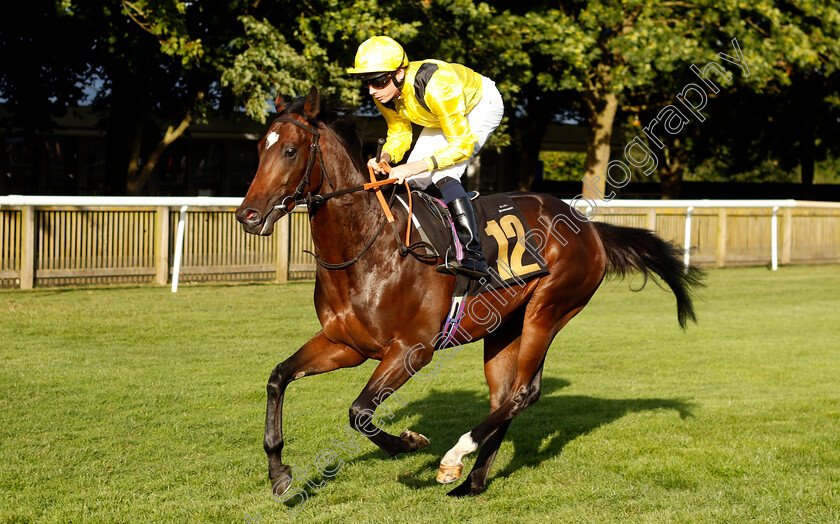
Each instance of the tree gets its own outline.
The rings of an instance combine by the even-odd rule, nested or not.
[[[619,98],[625,90],[654,82],[658,74],[666,74],[690,53],[673,42],[683,42],[688,25],[678,11],[686,9],[664,1],[655,5],[632,2],[610,7],[597,2],[577,2],[562,10],[548,8],[549,4],[522,6],[509,2],[477,3],[471,0],[453,0],[446,2],[394,2],[386,5],[369,0],[357,0],[348,5],[334,0],[304,2],[258,13],[246,9],[237,11],[245,34],[231,38],[227,63],[222,62],[221,86],[229,89],[244,105],[250,117],[265,119],[267,103],[278,92],[298,95],[314,83],[325,93],[351,106],[366,102],[357,84],[342,71],[351,63],[357,43],[374,34],[389,34],[402,42],[411,57],[422,58],[428,56],[462,62],[497,80],[510,106],[506,127],[510,132],[507,168],[516,175],[515,187],[529,188],[543,135],[562,106],[578,106],[584,111],[592,129],[586,175],[594,179],[609,159],[609,142]],[[172,10],[139,0],[125,5],[137,22],[160,40],[162,50],[184,58],[184,65],[201,58],[201,50],[212,48],[185,29],[184,15],[190,7]],[[670,50],[652,69],[653,46]]]
[[[659,156],[658,168],[663,195],[678,198],[681,178],[689,169],[704,171],[714,165],[716,181],[737,177],[742,180],[751,173],[754,180],[782,180],[797,165],[802,165],[802,184],[810,185],[815,159],[826,158],[826,154],[837,146],[833,130],[837,123],[837,77],[838,7],[822,2],[792,2],[764,1],[747,4],[716,4],[696,5],[695,28],[696,40],[703,51],[697,66],[716,61],[730,68],[731,80],[715,77],[721,88],[718,94],[706,88],[709,99],[705,114],[709,117],[700,124],[689,126],[679,134],[663,137],[665,149],[650,148]],[[646,123],[654,118],[657,111],[690,81],[703,85],[696,75],[685,70],[681,75],[666,79],[652,91],[632,93],[625,107],[634,109]],[[745,68],[741,74],[721,57],[720,53],[735,54],[722,48],[734,38],[744,56]]]
[[[512,188],[528,189],[546,128],[562,113],[579,115],[590,127],[585,186],[603,191],[613,129],[628,118],[642,120],[636,134],[654,154],[666,193],[677,194],[682,173],[721,142],[708,123],[661,137],[661,148],[641,132],[694,76],[688,66],[708,63],[737,36],[751,72],[708,102],[735,110],[750,97],[770,97],[795,120],[796,139],[789,142],[802,168],[803,178],[810,179],[814,163],[827,150],[826,140],[820,141],[826,107],[840,105],[836,78],[840,19],[836,2],[760,0],[749,4],[691,0],[686,2],[579,0],[566,3],[456,0],[439,1],[307,0],[280,3],[238,0],[173,1],[109,0],[94,5],[70,0],[38,0],[23,6],[22,31],[15,32],[7,17],[0,43],[5,56],[20,56],[34,44],[51,50],[38,62],[18,63],[0,69],[0,87],[16,118],[34,125],[82,98],[84,79],[92,76],[103,81],[94,106],[111,114],[107,120],[110,192],[140,193],[164,150],[191,125],[211,114],[228,115],[244,109],[254,119],[265,120],[274,96],[304,94],[312,85],[337,102],[366,111],[373,108],[357,82],[344,73],[361,41],[375,34],[389,34],[402,42],[411,59],[432,57],[461,62],[496,80],[508,106],[506,119],[494,138],[504,151]],[[775,153],[789,131],[772,126],[763,149]]]
[[[314,82],[322,92],[349,107],[360,108],[363,112],[377,114],[369,96],[364,96],[358,82],[344,72],[352,64],[357,47],[363,40],[378,34],[386,34],[400,41],[410,59],[436,58],[463,63],[496,80],[508,104],[520,93],[519,81],[522,74],[529,73],[527,55],[520,48],[521,37],[518,28],[502,16],[497,16],[489,5],[471,0],[453,0],[446,2],[377,2],[370,0],[357,0],[349,4],[329,0],[308,2],[294,20],[278,18],[274,12],[261,19],[246,16],[241,18],[247,34],[233,41],[238,57],[223,75],[223,83],[242,99],[251,118],[265,119],[265,101],[273,98],[278,91],[284,94],[303,94]],[[501,147],[509,144],[505,122],[493,136],[489,147]],[[535,140],[527,140],[535,163],[542,134]],[[536,116],[544,117],[543,111]]]
[[[15,15],[0,17],[0,54],[3,58],[3,65],[0,69],[0,96],[4,101],[5,107],[12,115],[9,125],[22,128],[26,134],[52,127],[53,117],[64,115],[68,107],[76,104],[85,97],[84,87],[91,72],[91,67],[87,60],[87,52],[93,44],[84,25],[77,20],[69,7],[51,0],[36,0],[15,5]]]
[[[333,0],[321,2],[300,2],[298,6],[287,5],[284,10],[268,10],[259,16],[249,13],[241,15],[238,20],[244,32],[230,41],[232,61],[224,65],[221,77],[221,85],[230,89],[236,98],[242,102],[248,115],[259,121],[265,121],[268,103],[278,95],[304,95],[312,85],[318,85],[321,95],[352,107],[361,104],[361,90],[358,82],[345,73],[344,69],[351,64],[358,44],[371,35],[387,33],[398,39],[409,41],[416,35],[419,22],[402,23],[390,17],[391,5],[383,6],[373,0],[357,0],[350,4]],[[289,13],[300,13],[295,19],[289,19]]]
[[[116,194],[139,194],[164,151],[190,124],[200,120],[210,111],[223,113],[234,108],[232,98],[219,88],[219,68],[227,56],[226,45],[242,28],[235,18],[251,5],[241,1],[165,2],[108,0],[96,3],[67,0],[37,0],[17,7],[18,15],[4,18],[0,42],[4,56],[16,58],[0,71],[0,87],[16,122],[28,129],[44,128],[50,125],[51,119],[81,101],[94,80],[98,89],[92,105],[102,116],[101,127],[106,130],[108,178],[104,192]]]
[[[219,87],[220,69],[228,58],[227,43],[241,30],[234,19],[249,8],[249,3],[237,1],[170,2],[130,1],[124,0],[120,3],[92,9],[85,14],[104,27],[108,45],[95,58],[100,67],[108,89],[102,92],[97,102],[109,109],[108,135],[110,160],[114,173],[125,173],[125,181],[116,180],[111,190],[137,194],[142,191],[163,153],[192,123],[203,121],[208,112],[229,113],[232,109],[231,100]]]
[[[538,87],[546,93],[572,91],[578,95],[578,105],[590,128],[584,177],[584,196],[595,197],[603,195],[605,188],[605,171],[610,158],[610,145],[617,114],[629,94],[642,92],[655,88],[662,79],[668,77],[698,56],[695,28],[691,15],[692,5],[684,2],[654,1],[603,2],[595,0],[562,5],[559,9],[549,8],[531,11],[518,18],[520,24],[529,29],[529,57],[544,57],[547,67],[536,74]]]
[[[742,34],[744,48],[750,50],[750,66],[755,74],[743,82],[748,91],[738,93],[738,99],[730,102],[733,112],[743,118],[733,124],[734,132],[704,136],[701,144],[704,150],[722,146],[735,150],[734,165],[729,166],[730,173],[752,169],[769,159],[789,169],[798,164],[801,172],[801,179],[806,196],[811,192],[816,162],[838,149],[837,124],[840,110],[840,78],[837,73],[840,62],[840,3],[821,1],[764,1],[723,11],[715,24],[720,30]],[[743,111],[751,105],[765,109],[752,112]],[[753,155],[744,154],[746,150],[754,151]],[[754,140],[744,140],[744,134]]]

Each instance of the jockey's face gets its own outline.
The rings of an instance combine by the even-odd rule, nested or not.
[[[399,91],[392,78],[384,87],[377,87],[373,84],[368,84],[369,94],[375,98],[378,101],[383,104],[388,102],[398,95]],[[401,68],[396,72],[394,76],[398,82],[402,81],[405,75],[405,71]]]

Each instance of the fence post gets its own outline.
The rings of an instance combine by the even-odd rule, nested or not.
[[[178,289],[182,258],[184,244],[185,230],[188,206],[186,205],[181,206],[177,231],[176,245],[174,254],[173,269],[171,292],[176,293]]]
[[[786,207],[783,212],[783,236],[782,245],[781,264],[783,265],[790,264],[791,259],[792,241],[792,207]]]
[[[647,211],[646,218],[646,228],[654,233],[656,230],[656,208],[652,208]]]
[[[170,211],[169,207],[158,207],[156,211],[155,259],[156,275],[155,280],[156,284],[163,286],[167,284],[169,277],[169,259],[170,227]]]
[[[32,289],[34,285],[36,250],[36,231],[36,207],[29,205],[21,207],[21,226],[20,230],[21,238],[20,289]]]
[[[771,267],[774,272],[778,267],[778,213],[779,207],[775,205],[772,209],[771,224]]]
[[[691,206],[686,209],[685,228],[684,253],[684,264],[687,269],[690,264],[690,255],[691,233],[691,229],[692,213],[695,207]]]
[[[725,267],[727,247],[727,239],[728,235],[727,228],[728,213],[726,208],[720,208],[718,212],[717,239],[716,254],[716,265],[720,268]]]
[[[277,245],[276,246],[276,281],[280,283],[288,282],[289,267],[290,223],[293,215],[289,214],[276,222],[277,227],[275,233]]]

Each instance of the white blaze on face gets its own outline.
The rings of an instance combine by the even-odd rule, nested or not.
[[[278,138],[279,140],[279,136],[276,132],[272,132],[267,135],[266,140],[266,149],[268,149],[277,142]]]

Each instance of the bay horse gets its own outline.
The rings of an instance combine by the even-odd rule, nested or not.
[[[296,202],[306,201],[317,259],[314,304],[322,329],[272,371],[268,380],[264,448],[267,454],[272,493],[283,494],[292,483],[291,468],[281,462],[283,394],[290,382],[308,376],[360,365],[369,358],[380,362],[349,410],[350,426],[368,437],[389,456],[414,451],[430,443],[423,435],[407,430],[395,437],[374,424],[373,413],[378,405],[433,359],[436,339],[448,314],[456,277],[434,271],[438,261],[400,255],[397,239],[384,229],[384,210],[371,191],[357,191],[366,181],[358,134],[354,147],[337,122],[322,114],[319,94],[313,86],[308,95],[287,103],[280,95],[275,102],[278,115],[258,145],[259,161],[257,172],[236,215],[248,234],[271,235],[275,222],[290,211]],[[475,495],[485,488],[491,465],[513,418],[539,399],[543,366],[548,348],[557,333],[588,303],[609,269],[621,276],[632,271],[658,276],[675,293],[679,325],[695,319],[691,296],[692,286],[702,285],[702,271],[684,267],[679,249],[645,230],[591,222],[558,198],[536,193],[510,193],[510,197],[542,240],[541,255],[550,273],[522,283],[513,294],[486,293],[470,298],[454,345],[484,338],[484,370],[489,392],[491,414],[461,437],[442,459],[437,480],[445,483],[460,478],[463,457],[481,448],[474,465],[464,482],[447,494],[454,496]],[[409,219],[405,210],[393,210],[398,231],[404,231]],[[486,320],[492,308],[494,318],[492,324]]]

